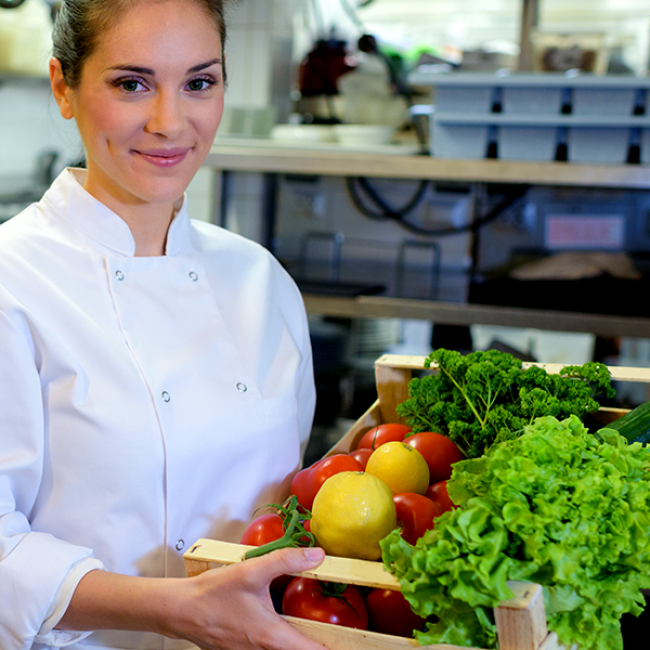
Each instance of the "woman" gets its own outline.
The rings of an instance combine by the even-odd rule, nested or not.
[[[87,170],[64,170],[41,201],[0,227],[0,649],[9,650],[50,647],[95,648],[272,648],[312,650],[322,647],[300,635],[273,611],[267,585],[278,575],[314,568],[322,561],[322,551],[292,549],[192,578],[185,577],[181,553],[200,536],[237,540],[257,506],[282,499],[304,451],[313,416],[314,390],[307,324],[300,294],[276,261],[261,247],[213,226],[190,221],[182,194],[209,151],[223,110],[225,30],[221,0],[65,0],[55,24],[50,84],[63,117],[76,120],[86,150]]]

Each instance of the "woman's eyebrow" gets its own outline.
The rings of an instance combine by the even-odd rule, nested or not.
[[[216,64],[222,64],[222,58],[216,58],[201,64],[192,67],[188,70],[188,74],[192,74],[198,72],[202,70],[210,67]]]
[[[140,66],[128,64],[123,65],[117,65],[106,68],[106,70],[123,70],[155,77],[155,71],[152,69]],[[222,62],[221,58],[216,58],[209,61],[199,64],[188,69],[187,74],[193,74],[216,64],[221,64]]]

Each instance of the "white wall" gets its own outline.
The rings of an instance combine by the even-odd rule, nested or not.
[[[41,151],[54,150],[58,151],[64,161],[69,162],[79,157],[82,150],[76,128],[73,124],[61,118],[56,104],[50,95],[49,84],[45,81],[4,81],[0,80],[0,176],[20,177],[31,174],[35,170],[36,157]]]
[[[226,105],[240,107],[262,107],[284,98],[288,102],[291,80],[287,70],[290,65],[294,7],[294,0],[238,0],[232,4],[227,50],[229,83],[226,95]],[[34,174],[39,153],[55,150],[61,155],[58,169],[79,159],[83,149],[74,123],[62,119],[54,102],[46,79],[13,81],[0,77],[0,186],[5,186],[14,179],[20,182]],[[202,168],[188,189],[192,217],[208,220],[212,217],[212,172]],[[286,60],[286,68],[281,62]]]

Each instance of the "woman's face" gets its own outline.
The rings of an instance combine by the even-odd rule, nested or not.
[[[180,197],[203,162],[213,141],[223,112],[222,49],[219,33],[213,21],[199,5],[190,0],[145,0],[126,13],[115,26],[102,35],[93,54],[86,60],[78,87],[73,90],[64,84],[57,61],[53,60],[51,71],[54,92],[64,118],[75,118],[85,147],[88,171],[85,187],[92,195],[119,213],[120,207],[155,203],[168,206]]]

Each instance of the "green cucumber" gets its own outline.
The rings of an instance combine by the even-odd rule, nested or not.
[[[646,444],[650,443],[650,401],[646,401],[619,418],[606,425],[607,428],[616,430],[627,439],[629,443],[636,442],[640,442]]]

